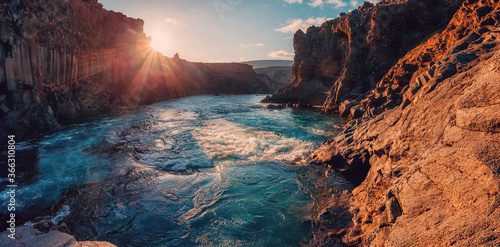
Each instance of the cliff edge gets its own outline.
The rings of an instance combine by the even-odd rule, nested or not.
[[[334,193],[328,205],[317,217],[320,228],[316,237],[317,245],[336,246],[500,246],[499,220],[500,216],[500,180],[498,175],[500,164],[500,68],[500,4],[497,0],[466,0],[456,11],[445,28],[411,49],[388,71],[372,90],[353,100],[340,104],[339,111],[349,109],[347,114],[353,119],[339,136],[325,142],[310,158],[311,163],[324,165],[342,174],[357,186],[352,192],[342,194],[342,204],[336,204],[339,193]],[[338,214],[340,208],[346,213]]]
[[[144,36],[142,20],[130,18],[120,13],[106,10],[97,1],[83,0],[66,1],[62,0],[10,0],[0,2],[0,135],[16,135],[18,141],[42,135],[62,124],[70,123],[83,116],[100,112],[117,111],[121,109],[134,109],[139,105],[169,99],[193,95],[219,93],[270,93],[272,89],[258,77],[249,65],[239,64],[213,64],[191,63],[181,59],[177,55],[172,58],[166,57],[155,51],[150,46],[151,38]]]
[[[346,14],[342,13],[340,17],[326,22],[320,27],[308,27],[306,34],[301,30],[297,31],[294,37],[295,58],[292,72],[293,76],[292,81],[284,88],[279,91],[264,101],[282,103],[298,103],[314,105],[324,105],[324,109],[330,111],[337,111],[336,107],[345,100],[357,98],[374,88],[393,65],[411,49],[445,27],[462,1],[452,0],[424,1],[416,0],[380,1],[376,6],[367,2],[357,9]]]

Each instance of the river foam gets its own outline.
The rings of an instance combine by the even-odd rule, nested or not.
[[[195,129],[193,135],[206,154],[214,160],[224,160],[231,159],[257,161],[264,160],[299,161],[314,148],[314,143],[293,138],[287,137],[284,135],[269,131],[262,130],[254,127],[250,127],[224,120],[211,120],[201,127]]]
[[[69,126],[41,140],[19,145],[20,157],[31,156],[30,167],[20,166],[19,171],[22,176],[18,187],[19,203],[19,214],[31,221],[42,216],[56,224],[65,223],[77,239],[107,241],[120,246],[293,246],[309,241],[312,236],[312,228],[310,223],[311,205],[315,196],[314,185],[318,175],[311,169],[290,164],[300,161],[332,133],[339,120],[314,111],[290,109],[270,111],[257,104],[263,97],[245,95],[241,96],[199,96],[164,102],[140,108],[137,112],[122,116],[97,118],[88,122]],[[1,190],[0,202],[5,203],[7,199]]]

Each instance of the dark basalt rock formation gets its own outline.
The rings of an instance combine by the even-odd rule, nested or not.
[[[305,34],[300,30],[294,35],[295,61],[293,67],[293,78],[289,85],[278,91],[271,97],[264,101],[268,102],[285,103],[290,102],[294,103],[299,102],[315,105],[324,105],[325,111],[337,110],[339,105],[345,100],[354,99],[374,88],[391,67],[412,48],[446,25],[462,1],[452,0],[424,1],[416,0],[392,1],[381,1],[375,6],[367,2],[359,8],[334,20],[328,21],[320,27],[310,27]]]
[[[255,72],[250,65],[235,63],[193,63],[198,71],[203,74],[202,80],[206,89],[203,91],[209,91],[209,93],[222,94],[238,94],[255,93],[259,94],[270,93],[274,89]]]
[[[123,14],[105,10],[97,1],[30,0],[0,2],[0,135],[13,134],[20,140],[43,134],[61,124],[69,123],[81,116],[98,112],[126,108],[133,109],[141,104],[146,104],[161,100],[199,94],[224,93],[268,93],[272,91],[247,64],[211,64],[191,63],[181,59],[178,55],[173,58],[165,57],[150,48],[150,39],[143,34],[143,21],[127,17]]]
[[[437,33],[412,49],[387,72],[373,90],[354,100],[341,102],[339,112],[357,119],[350,122],[339,136],[325,142],[310,158],[311,163],[321,164],[339,172],[359,186],[342,198],[351,202],[342,204],[352,217],[352,222],[342,229],[326,227],[323,222],[330,222],[340,216],[321,214],[316,218],[321,226],[316,237],[315,245],[324,246],[500,246],[500,206],[500,180],[498,175],[500,164],[500,36],[500,2],[496,0],[467,0],[457,10],[445,29]]]

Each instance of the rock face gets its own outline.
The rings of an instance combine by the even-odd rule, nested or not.
[[[260,77],[252,68],[252,66],[244,64],[234,63],[229,64],[225,63],[194,63],[195,66],[203,75],[202,81],[206,91],[210,91],[207,93],[230,94],[261,93],[272,93],[273,88],[264,81]]]
[[[436,34],[409,52],[394,65],[373,90],[369,92],[355,102],[367,112],[364,116],[372,116],[403,103],[404,106],[411,102],[412,95],[425,85],[441,81],[459,72],[467,70],[481,61],[476,58],[482,54],[494,52],[496,48],[494,44],[490,44],[492,40],[488,35],[495,32],[491,27],[497,25],[498,13],[495,9],[497,2],[487,1],[466,1],[455,14],[444,30]],[[483,43],[484,39],[490,39],[482,46],[476,46],[473,44]]]
[[[0,3],[0,96],[0,135],[13,134],[18,136],[18,140],[32,137],[37,134],[42,134],[58,125],[73,121],[80,116],[104,110],[120,108],[128,108],[165,99],[208,93],[268,93],[272,90],[266,86],[249,66],[241,64],[219,64],[215,65],[190,63],[177,57],[168,59],[150,48],[150,39],[143,34],[143,21],[126,17],[122,14],[106,10],[96,1],[77,0],[73,1],[57,0],[53,1],[39,0],[9,0]]]
[[[293,77],[291,83],[286,87],[276,92],[267,102],[285,103],[289,102],[294,103],[299,102],[316,105],[324,105],[324,110],[336,110],[342,101],[356,98],[374,88],[391,67],[412,48],[446,25],[462,1],[452,0],[425,1],[415,0],[380,1],[376,6],[367,2],[359,8],[334,20],[328,21],[320,27],[310,27],[305,34],[300,29],[294,36],[295,59],[293,67]]]
[[[260,68],[254,69],[255,71],[262,80],[268,83],[269,87],[270,87],[275,91],[279,89],[290,82],[292,77],[292,68],[288,66],[274,66],[276,67],[272,67]]]
[[[13,240],[8,237],[9,232],[6,231],[0,234],[0,245],[6,247],[29,247],[34,246],[67,247],[117,247],[111,243],[105,242],[89,241],[81,242],[77,242],[75,238],[69,234],[57,231],[51,231],[47,233],[43,233],[33,228],[23,227],[16,227],[16,238],[17,239]]]
[[[328,245],[336,242],[324,236],[336,236],[344,245],[353,246],[500,246],[500,234],[497,230],[500,226],[500,179],[498,175],[500,166],[500,54],[500,2],[496,0],[468,0],[457,10],[445,29],[437,33],[411,50],[393,66],[373,90],[357,100],[343,102],[340,106],[340,112],[361,118],[350,122],[339,136],[324,143],[310,158],[312,162],[327,165],[343,174],[358,186],[352,191],[350,211],[353,219],[351,224],[342,230],[323,228],[317,239],[318,245]],[[382,106],[392,104],[395,108]]]

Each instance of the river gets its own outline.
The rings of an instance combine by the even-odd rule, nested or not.
[[[264,96],[242,95],[238,96],[198,96],[163,102],[142,107],[131,113],[118,116],[101,116],[85,122],[71,125],[45,138],[22,143],[17,147],[25,164],[18,167],[21,178],[17,194],[19,204],[18,214],[30,220],[50,212],[53,223],[64,223],[78,240],[91,240],[108,241],[118,246],[297,246],[310,240],[313,233],[311,221],[312,207],[315,197],[314,182],[320,175],[310,168],[298,165],[314,148],[338,132],[343,123],[341,119],[315,111],[294,109],[268,110],[259,102]],[[8,199],[3,185],[0,199],[4,204]]]

